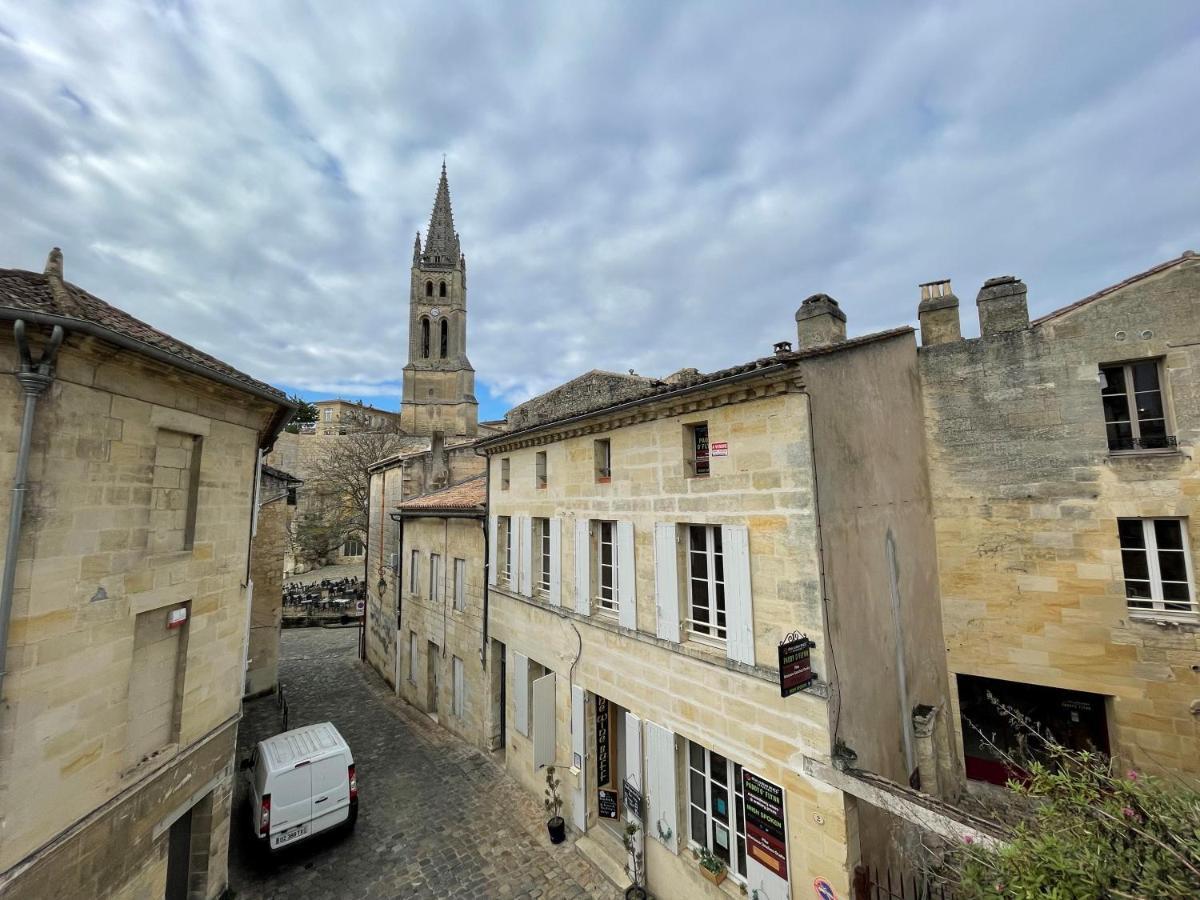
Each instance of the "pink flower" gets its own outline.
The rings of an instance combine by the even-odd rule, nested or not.
[[[974,836],[967,834],[969,835],[963,835],[962,839],[964,843],[969,845],[975,842]]]
[[[1138,771],[1130,769],[1127,773],[1127,778],[1132,781],[1137,781],[1139,777]]]
[[[1124,807],[1122,811],[1126,818],[1133,819],[1137,818],[1137,814],[1135,810],[1129,807]]]

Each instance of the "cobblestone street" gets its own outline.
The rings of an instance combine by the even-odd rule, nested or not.
[[[619,892],[567,842],[556,847],[549,842],[539,801],[516,785],[497,764],[394,697],[383,681],[356,661],[358,629],[286,629],[282,635],[280,676],[290,708],[289,727],[331,720],[347,740],[355,757],[361,800],[357,827],[351,835],[320,836],[271,861],[251,847],[244,786],[239,777],[230,860],[230,883],[238,900],[253,898],[579,898],[617,898]],[[274,696],[247,703],[239,737],[239,759],[255,741],[281,730],[282,723]]]

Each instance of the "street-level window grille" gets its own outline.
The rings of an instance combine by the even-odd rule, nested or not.
[[[1178,445],[1175,436],[1168,433],[1166,412],[1160,381],[1160,361],[1158,359],[1100,367],[1100,382],[1109,451],[1125,451],[1147,449],[1165,449]]]
[[[410,566],[409,591],[411,595],[418,595],[419,591],[419,554],[417,550],[412,550],[410,554]]]
[[[453,562],[454,570],[454,584],[453,605],[455,610],[462,611],[466,609],[465,590],[465,560],[460,558],[455,558]]]
[[[500,576],[506,583],[512,583],[514,549],[512,539],[511,516],[499,516],[498,521],[498,529],[499,533],[501,566]]]
[[[1192,564],[1189,553],[1186,520],[1177,518],[1149,518],[1145,519],[1118,519],[1118,526],[1127,603],[1130,609],[1177,617],[1195,617],[1198,611],[1194,593]]]
[[[688,741],[688,770],[689,843],[694,849],[703,846],[726,863],[730,877],[743,882],[746,876],[746,839],[742,767],[697,743]]]
[[[688,607],[687,627],[691,636],[704,640],[725,641],[727,634],[724,557],[721,528],[713,525],[689,525],[688,530],[687,561]]]
[[[549,594],[551,585],[550,567],[551,559],[551,547],[550,520],[546,518],[536,518],[534,522],[534,530],[538,545],[538,559],[536,588],[544,594]]]
[[[619,598],[617,578],[617,569],[618,563],[616,537],[616,522],[610,521],[597,521],[599,551],[598,558],[597,584],[599,588],[598,602],[600,609],[615,613],[619,610]]]

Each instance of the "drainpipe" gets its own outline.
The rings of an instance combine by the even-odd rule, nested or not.
[[[482,588],[483,594],[483,607],[482,630],[480,653],[481,664],[486,668],[489,637],[489,603],[490,567],[489,537],[490,519],[490,460],[486,453],[480,453],[479,447],[474,447],[474,453],[485,458],[485,495],[482,525],[484,576]]]
[[[20,357],[20,366],[15,375],[24,392],[24,409],[18,455],[13,481],[9,523],[2,580],[0,584],[0,697],[2,692],[14,584],[21,533],[24,500],[27,489],[26,481],[37,402],[53,381],[55,359],[65,335],[62,325],[56,325],[38,360],[34,362],[27,342],[25,321],[19,319],[14,322],[14,335]]]

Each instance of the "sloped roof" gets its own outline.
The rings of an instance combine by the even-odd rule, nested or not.
[[[1132,276],[1118,283],[1105,288],[1059,309],[1050,312],[1032,321],[1031,326],[1040,325],[1050,320],[1069,313],[1104,297],[1110,295],[1146,278],[1150,277],[1189,260],[1198,259],[1196,251],[1186,251],[1180,256],[1159,264],[1147,270]]]
[[[261,466],[262,473],[270,477],[293,484],[302,484],[303,480],[296,477],[284,471],[263,463]]]
[[[399,509],[406,511],[418,511],[427,510],[433,513],[440,511],[484,511],[486,501],[486,474],[482,473],[455,485],[412,498],[400,504]]]
[[[206,353],[165,333],[96,297],[87,291],[56,276],[53,272],[41,273],[15,269],[0,269],[0,307],[86,323],[139,343],[238,383],[257,394],[274,399],[291,408],[291,404],[281,391],[242,372]],[[61,253],[52,253],[48,269],[61,269]]]

